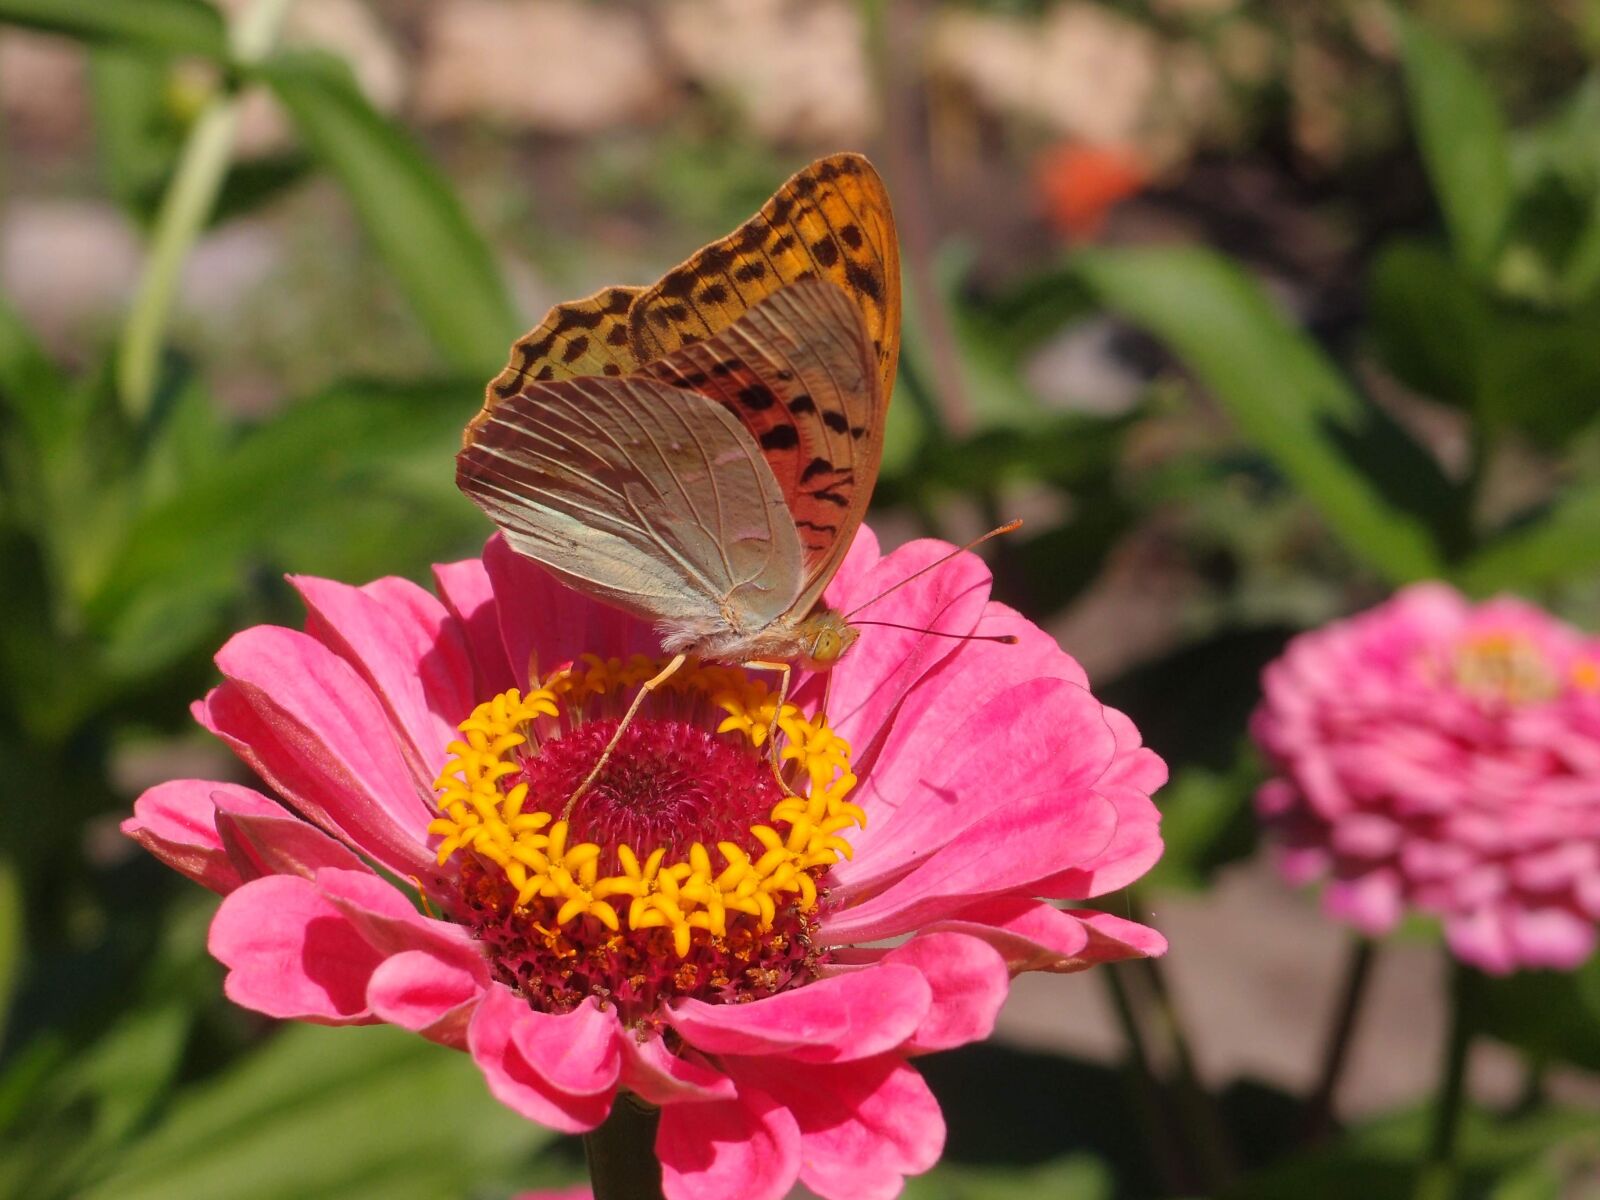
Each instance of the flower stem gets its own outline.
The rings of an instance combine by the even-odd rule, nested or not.
[[[1096,972],[1105,983],[1113,1008],[1126,1040],[1133,1098],[1161,1181],[1169,1194],[1181,1195],[1195,1191],[1195,1183],[1186,1165],[1172,1128],[1161,1083],[1153,1068],[1145,1033],[1124,975],[1126,968],[1120,965],[1106,965]]]
[[[655,1155],[654,1144],[660,1116],[659,1109],[647,1105],[630,1094],[624,1093],[618,1095],[607,1118],[600,1126],[584,1135],[584,1145],[590,1173],[594,1200],[663,1200],[661,1169]]]
[[[1335,1095],[1346,1063],[1376,951],[1375,943],[1363,936],[1352,939],[1344,975],[1344,981],[1333,1022],[1329,1029],[1317,1082],[1307,1102],[1304,1121],[1304,1141],[1315,1144],[1325,1138],[1332,1124]]]
[[[146,261],[119,345],[116,375],[117,388],[128,417],[140,421],[148,414],[156,384],[162,343],[183,265],[207,223],[229,168],[241,102],[232,89],[224,89],[208,102],[190,131],[158,212]],[[292,0],[257,0],[237,21],[231,33],[233,56],[241,65],[257,61],[269,52]]]
[[[1146,976],[1155,1004],[1156,1011],[1171,1047],[1175,1076],[1173,1089],[1180,1114],[1208,1192],[1223,1191],[1237,1175],[1237,1160],[1229,1133],[1214,1098],[1201,1081],[1178,1009],[1167,985],[1165,975],[1156,959],[1138,960],[1138,965]]]
[[[1415,1195],[1416,1200],[1452,1200],[1458,1189],[1456,1154],[1460,1121],[1467,1093],[1466,1078],[1472,1035],[1468,1013],[1468,995],[1472,979],[1471,969],[1453,962],[1450,992],[1450,1025],[1445,1044],[1426,1161],[1419,1175]]]

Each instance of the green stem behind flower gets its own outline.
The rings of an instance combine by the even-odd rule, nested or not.
[[[1375,943],[1363,936],[1352,939],[1339,1001],[1326,1041],[1317,1083],[1307,1101],[1304,1122],[1304,1141],[1316,1144],[1325,1138],[1332,1124],[1335,1095],[1346,1063],[1376,951]]]
[[[118,391],[128,416],[137,421],[147,416],[156,385],[161,349],[182,268],[211,215],[228,171],[238,122],[240,99],[233,90],[220,90],[207,103],[191,129],[157,215],[149,252],[120,342],[116,371]],[[292,0],[258,0],[240,16],[231,33],[234,60],[245,65],[263,59],[272,48]]]
[[[584,1135],[584,1145],[590,1173],[594,1200],[663,1200],[661,1169],[653,1148],[660,1117],[659,1109],[646,1105],[627,1092],[618,1095],[606,1120],[600,1126]]]
[[[1133,1101],[1159,1176],[1166,1192],[1178,1195],[1194,1192],[1196,1185],[1186,1165],[1171,1122],[1163,1086],[1153,1068],[1144,1029],[1126,981],[1124,966],[1112,964],[1101,967],[1096,973],[1104,983],[1127,1044],[1128,1058],[1126,1067]]]
[[[1467,1097],[1466,1078],[1472,1034],[1469,1018],[1469,994],[1473,978],[1473,970],[1453,961],[1450,991],[1450,1024],[1445,1043],[1426,1160],[1419,1175],[1414,1200],[1451,1200],[1458,1192],[1457,1142],[1462,1112]]]

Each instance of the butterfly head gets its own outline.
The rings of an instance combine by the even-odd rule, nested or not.
[[[798,656],[801,665],[810,670],[827,670],[851,648],[860,633],[841,614],[831,609],[824,609],[809,616],[799,627],[800,652]]]

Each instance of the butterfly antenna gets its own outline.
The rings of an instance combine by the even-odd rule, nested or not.
[[[872,605],[930,571],[942,565],[951,559],[1001,535],[1013,532],[1022,526],[1022,519],[1015,519],[986,533],[923,567],[843,615],[845,621],[851,621],[853,615]],[[855,624],[885,624],[882,622],[851,622]]]
[[[985,641],[1011,645],[1017,644],[1019,640],[1017,636],[1012,634],[996,635],[986,635],[966,634],[928,629],[923,627],[883,621],[865,620],[852,623],[858,626],[875,626],[892,628],[925,634],[929,636],[940,637],[971,641]]]

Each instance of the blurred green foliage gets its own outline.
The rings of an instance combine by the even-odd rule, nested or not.
[[[423,576],[430,562],[472,552],[482,529],[452,487],[453,444],[520,324],[497,260],[451,183],[405,127],[374,109],[341,61],[273,45],[274,0],[257,0],[230,23],[202,0],[0,0],[0,20],[68,36],[87,47],[99,183],[147,239],[146,279],[112,342],[58,363],[0,295],[0,752],[7,762],[0,856],[0,1195],[247,1198],[495,1195],[577,1174],[571,1156],[490,1099],[469,1061],[393,1030],[266,1029],[220,1000],[217,968],[202,954],[207,901],[148,862],[103,850],[130,798],[115,765],[130,747],[186,747],[187,703],[210,683],[209,655],[231,630],[257,620],[298,620],[280,573]],[[996,552],[997,595],[1046,621],[1085,600],[1129,547],[1161,545],[1194,586],[1189,627],[1098,685],[1175,768],[1164,802],[1168,853],[1143,888],[1200,893],[1255,847],[1248,798],[1262,771],[1243,738],[1259,671],[1295,631],[1421,577],[1559,600],[1600,571],[1600,74],[1515,120],[1473,54],[1414,15],[1392,14],[1402,106],[1434,206],[1427,220],[1380,228],[1362,254],[1356,326],[1331,333],[1282,300],[1246,263],[1195,245],[1098,246],[1035,263],[1001,285],[980,277],[965,246],[936,247],[912,303],[878,509],[934,534],[1006,517],[1015,496],[1046,516]],[[1141,1097],[1137,1073],[1005,1053],[929,1064],[953,1122],[950,1160],[906,1192],[920,1200],[1140,1196],[1187,1187],[1233,1197],[1413,1194],[1426,1115],[1408,1111],[1297,1151],[1298,1098],[1241,1085],[1216,1106],[1249,1174],[1224,1184],[1184,1175],[1143,1142],[1183,1089]],[[205,365],[175,349],[169,313],[177,271],[204,232],[269,208],[316,180],[336,188],[438,365],[380,379],[350,374],[246,420],[217,401]],[[585,161],[589,196],[651,201],[674,223],[713,236],[763,197],[788,160],[713,103],[700,133],[662,133],[653,153],[599,148]],[[1467,1192],[1507,1200],[1558,1195],[1600,1159],[1591,1117],[1533,1101],[1518,1112],[1470,1112],[1461,1152]],[[1471,991],[1473,1027],[1543,1063],[1600,1070],[1600,966],[1482,983]],[[1028,367],[1043,347],[1109,312],[1156,339],[1129,351],[1147,386],[1110,416],[1040,397]],[[261,88],[274,94],[296,135],[292,147],[238,162],[231,148],[240,98]],[[1022,1115],[1001,1103],[1017,1079],[1047,1121],[1042,1144],[1018,1147]],[[584,253],[533,228],[521,235],[563,273]],[[1204,26],[1165,4],[1112,6],[1158,27]],[[1446,414],[1467,450],[1456,462],[1416,413]],[[1505,501],[1493,485],[1509,471],[1530,483]],[[1034,14],[1049,4],[1008,0],[988,7]]]

